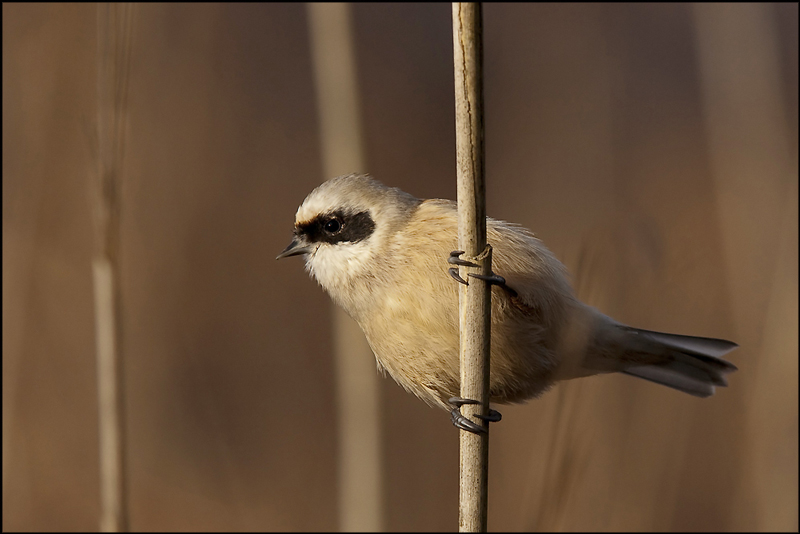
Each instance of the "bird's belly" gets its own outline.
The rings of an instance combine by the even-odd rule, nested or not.
[[[402,301],[387,297],[381,298],[382,306],[376,310],[361,325],[381,367],[400,385],[429,404],[447,407],[447,398],[460,395],[460,373],[457,293],[451,295],[420,291],[411,296],[403,296]],[[528,323],[520,320],[507,310],[493,309],[490,390],[493,402],[506,403],[521,402],[542,393],[552,382],[552,371],[556,363],[554,354],[542,345],[540,332]]]
[[[397,383],[429,404],[445,406],[447,398],[459,394],[459,359],[458,350],[457,299],[436,299],[422,291],[412,296],[404,295],[401,302],[394,297],[385,297],[382,301],[382,306],[360,323],[380,365]]]

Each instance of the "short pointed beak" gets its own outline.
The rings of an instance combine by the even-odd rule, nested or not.
[[[313,251],[313,246],[304,243],[296,238],[275,258],[280,259],[291,256],[310,253]]]

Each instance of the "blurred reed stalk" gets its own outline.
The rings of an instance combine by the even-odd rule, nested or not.
[[[735,385],[743,399],[749,431],[747,482],[742,483],[737,495],[736,522],[745,521],[744,511],[756,501],[758,522],[744,527],[759,531],[798,530],[798,456],[797,449],[798,385],[798,285],[797,268],[798,246],[798,184],[797,145],[792,146],[790,116],[782,90],[781,51],[775,4],[752,3],[709,5],[701,3],[692,5],[702,99],[710,166],[716,189],[716,208],[722,234],[722,250],[735,328],[735,337],[748,356],[740,355],[750,379]],[[781,422],[786,416],[795,423],[793,440]]]
[[[383,525],[383,502],[379,383],[374,356],[359,326],[338,306],[332,305],[338,420],[338,488],[339,530],[344,531],[379,531]],[[318,112],[324,177],[331,178],[342,174],[365,171],[356,64],[350,8],[346,3],[307,3]]]
[[[125,122],[134,7],[132,3],[113,4],[99,3],[97,7],[97,175],[91,186],[95,239],[93,270],[97,361],[101,508],[100,529],[107,532],[128,531],[127,485],[125,463],[125,422],[124,383],[121,345],[120,258],[120,207],[121,177],[124,152]]]
[[[463,258],[479,265],[467,269],[484,274],[491,274],[491,247],[486,244],[486,232],[482,57],[482,3],[452,3],[455,84],[457,186],[459,249],[464,251]],[[489,384],[491,301],[490,284],[470,277],[468,285],[460,285],[459,304],[461,398],[477,400],[480,404],[462,406],[462,414],[471,419],[474,414],[488,415],[489,403]],[[459,530],[463,532],[483,532],[487,531],[488,458],[488,423],[484,423],[487,433],[477,434],[462,430],[460,434],[460,475]]]

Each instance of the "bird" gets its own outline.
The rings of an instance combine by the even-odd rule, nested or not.
[[[457,419],[452,407],[473,401],[460,399],[458,284],[466,282],[451,265],[468,265],[457,249],[458,212],[454,200],[422,199],[384,184],[367,174],[351,173],[325,181],[309,193],[296,212],[292,241],[276,258],[304,255],[306,270],[341,308],[359,324],[374,354],[379,371],[390,375],[399,385],[429,405],[449,409]],[[485,277],[491,286],[491,333],[489,399],[494,404],[518,404],[538,397],[560,381],[618,371],[698,397],[712,396],[716,386],[727,386],[726,375],[738,369],[722,357],[739,345],[727,340],[650,331],[622,324],[576,298],[565,267],[532,232],[519,225],[487,217],[487,241],[492,247],[492,275]]]

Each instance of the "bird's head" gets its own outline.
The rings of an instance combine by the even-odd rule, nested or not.
[[[422,201],[396,188],[390,188],[364,174],[350,174],[328,180],[311,192],[299,207],[295,217],[294,238],[287,248],[278,255],[277,259],[297,255],[305,255],[306,268],[323,287],[331,293],[347,288],[354,280],[376,268],[375,262],[378,255],[386,251],[394,235],[408,220]]]

